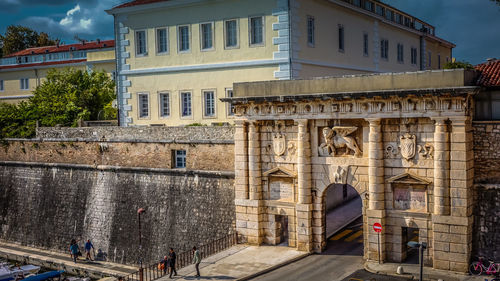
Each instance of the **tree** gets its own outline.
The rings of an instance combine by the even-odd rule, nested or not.
[[[56,40],[50,38],[48,34],[43,32],[39,34],[34,30],[27,27],[10,25],[7,29],[4,35],[0,35],[0,43],[2,47],[2,55],[5,56],[28,48],[35,47],[39,47],[52,45],[56,45]]]
[[[36,121],[42,126],[76,126],[78,120],[114,119],[116,118],[116,109],[111,108],[111,103],[116,97],[114,89],[114,83],[106,72],[90,72],[72,69],[67,69],[62,71],[50,70],[47,75],[47,79],[33,92],[33,96],[28,101],[13,105],[1,104],[0,109],[0,138],[11,137],[31,137],[35,135]]]
[[[466,69],[470,70],[474,69],[474,66],[468,62],[464,61],[457,61],[453,62],[449,62],[444,65],[444,69]]]

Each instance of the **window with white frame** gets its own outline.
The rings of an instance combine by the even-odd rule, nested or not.
[[[215,92],[213,91],[203,91],[204,105],[204,116],[207,117],[215,117]]]
[[[156,29],[156,40],[157,50],[156,50],[158,54],[163,54],[168,53],[168,29],[166,28],[160,28]]]
[[[190,29],[188,25],[183,25],[185,26],[179,26],[178,29],[178,48],[179,52],[186,52],[190,50]]]
[[[29,78],[21,78],[20,81],[20,89],[23,90],[29,90]]]
[[[385,39],[381,40],[381,46],[380,44],[381,50],[381,58],[387,60],[388,58],[389,41]]]
[[[174,160],[173,166],[176,168],[186,168],[186,150],[173,150],[172,157]]]
[[[214,39],[213,32],[213,23],[203,23],[200,25],[201,43],[201,49],[204,50],[209,50],[213,48],[213,37]]]
[[[227,115],[230,116],[234,116],[234,105],[232,103],[228,103]],[[226,88],[226,97],[231,98],[234,96],[232,88]]]
[[[417,63],[417,48],[412,47],[411,50],[411,64],[416,65]]]
[[[170,94],[168,93],[160,93],[159,96],[159,109],[160,117],[169,117],[170,115]]]
[[[4,91],[4,80],[0,80],[0,91]]]
[[[338,47],[340,52],[344,52],[344,26],[341,24],[339,24],[338,27],[338,42],[339,46]]]
[[[397,45],[397,61],[400,63],[404,63],[404,45],[399,43]]]
[[[369,41],[368,35],[369,34],[365,33],[363,35],[363,55],[365,56],[369,56],[369,43],[368,39]]]
[[[148,118],[149,116],[149,94],[147,93],[138,93],[138,104],[139,118],[143,119],[144,118]]]
[[[315,21],[314,17],[310,16],[307,16],[307,41],[309,46],[314,47],[315,43]]]
[[[184,117],[188,117],[192,115],[192,108],[191,103],[192,105],[191,98],[191,92],[181,92],[181,116]]]
[[[135,31],[136,55],[142,56],[147,55],[147,45],[146,32],[145,30]]]
[[[261,16],[257,17],[251,17],[250,20],[250,44],[253,45],[262,45],[264,42],[264,18]]]
[[[231,20],[229,20],[225,21],[224,25],[225,35],[225,47],[228,48],[233,48],[238,47],[238,21],[235,19]]]

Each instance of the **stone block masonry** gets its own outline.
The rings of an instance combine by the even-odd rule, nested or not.
[[[474,146],[474,160],[475,164],[474,177],[474,183],[480,183],[493,184],[500,183],[500,122],[490,121],[473,122]]]
[[[492,185],[486,185],[476,184],[477,202],[474,212],[473,246],[472,248],[474,257],[484,257],[487,262],[487,260],[500,261],[500,184]]]

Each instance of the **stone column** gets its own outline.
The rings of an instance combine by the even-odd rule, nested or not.
[[[246,121],[242,120],[235,120],[235,133],[234,137],[235,145],[234,149],[235,155],[235,199],[249,199],[248,172],[248,136],[247,125]]]
[[[248,138],[248,163],[249,191],[249,199],[254,200],[260,200],[262,191],[261,186],[262,179],[261,178],[261,162],[260,139],[260,128],[258,123],[255,121],[250,123],[249,127]]]
[[[297,246],[300,251],[312,251],[312,213],[311,180],[311,149],[310,136],[308,128],[308,119],[301,119],[297,120],[298,124],[298,134],[297,138],[298,148],[298,161],[297,165],[298,177],[297,181],[298,189],[298,204],[296,204],[297,222]]]
[[[368,225],[368,245],[365,245],[365,249],[368,253],[368,259],[373,260],[378,260],[380,254],[380,260],[384,262],[386,254],[386,247],[385,247],[387,227],[385,219],[385,190],[384,167],[384,154],[381,122],[381,118],[366,119],[369,123],[369,150],[368,154],[369,158],[368,177],[369,205],[366,214]],[[382,233],[378,234],[373,231],[373,224],[377,222],[382,225],[383,229]],[[379,236],[380,234],[380,252],[378,248]]]
[[[447,123],[446,125],[447,118],[434,118],[435,122],[434,143],[434,191],[433,189],[434,197],[434,214],[439,215],[445,215],[449,214],[450,208],[449,185],[449,169],[448,165],[449,161],[449,135],[447,129]]]

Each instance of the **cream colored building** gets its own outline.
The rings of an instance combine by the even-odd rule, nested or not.
[[[268,80],[297,79],[344,74],[411,71],[439,68],[451,59],[453,44],[435,36],[434,27],[410,15],[377,1],[361,0],[342,1],[338,0],[225,0],[219,1],[197,0],[184,1],[176,0],[156,0],[148,1],[136,0],[115,7],[107,12],[115,16],[115,32],[117,47],[118,90],[121,125],[184,125],[194,123],[208,124],[232,121],[232,109],[219,100],[231,96],[233,83]]]
[[[114,45],[114,40],[107,40],[76,44],[31,48],[14,53],[0,59],[0,102],[15,103],[28,98],[32,96],[32,91],[42,83],[50,69],[62,69],[67,68],[104,70],[111,75],[114,79],[116,67]]]

